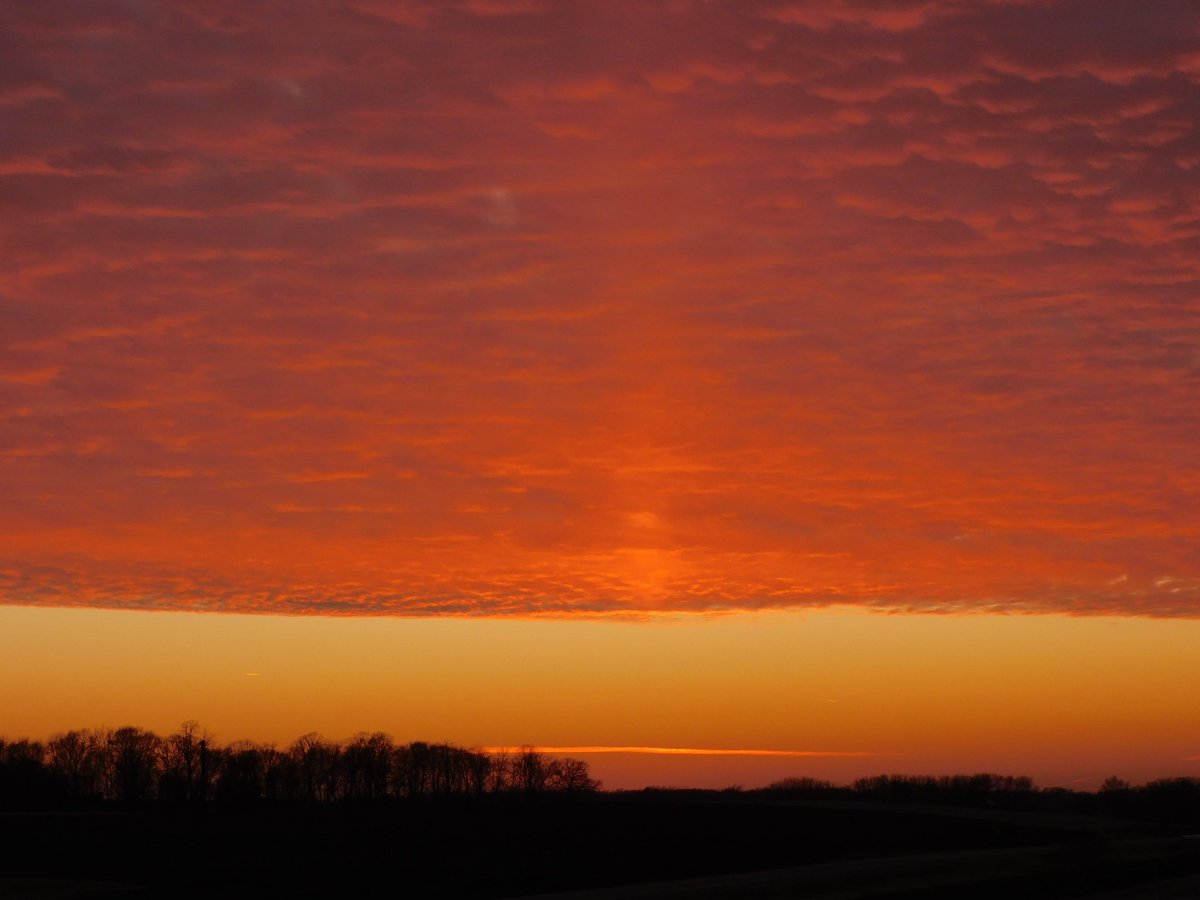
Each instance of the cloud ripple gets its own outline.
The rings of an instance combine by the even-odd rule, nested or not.
[[[11,603],[341,614],[645,615],[847,603],[882,609],[1194,616],[1200,609],[1200,176],[1200,10],[1189,0],[1089,2],[531,2],[289,2],[69,0],[0,10],[0,486],[0,598]]]

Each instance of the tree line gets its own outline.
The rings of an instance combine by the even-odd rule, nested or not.
[[[1097,814],[1114,817],[1200,823],[1200,779],[1188,777],[1163,778],[1137,786],[1115,776],[1104,781],[1096,791],[1072,790],[1060,787],[1039,788],[1030,777],[983,773],[969,775],[921,776],[892,774],[862,777],[845,787],[813,778],[790,778],[775,782],[763,790],[768,794],[795,798],[868,800],[880,802],[1003,808]]]
[[[431,797],[595,792],[600,786],[581,759],[551,757],[528,747],[512,753],[487,754],[444,743],[397,744],[385,733],[361,733],[344,742],[329,741],[314,733],[304,735],[285,748],[245,740],[221,745],[195,722],[188,721],[167,737],[134,726],[68,731],[42,741],[0,739],[0,808],[36,805],[114,802],[127,804],[162,803],[193,804],[307,803],[317,804]]]

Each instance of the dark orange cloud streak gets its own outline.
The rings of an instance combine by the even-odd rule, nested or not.
[[[0,20],[0,598],[7,603],[345,614],[637,615],[847,603],[888,610],[987,610],[1194,617],[1200,605],[1200,9],[1190,0],[1087,2],[771,2],[760,0],[239,3],[67,0],[4,5]]]

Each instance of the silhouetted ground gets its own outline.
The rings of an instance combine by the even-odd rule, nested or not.
[[[664,792],[568,797],[506,797],[309,808],[189,809],[70,813],[12,813],[0,815],[0,897],[369,897],[492,898],[604,889],[603,897],[796,898],[1103,897],[1107,898],[1194,896],[1185,892],[1200,874],[1200,841],[1175,837],[1180,830],[1072,815],[827,801],[775,800],[756,795]],[[1155,882],[1183,894],[1136,892]]]

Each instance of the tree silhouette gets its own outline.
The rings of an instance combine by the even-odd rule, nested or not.
[[[0,741],[0,808],[50,802],[143,804],[150,801],[182,805],[302,802],[311,805],[341,802],[364,803],[438,797],[479,797],[494,794],[584,793],[600,788],[581,759],[554,759],[527,746],[516,754],[487,754],[444,743],[415,742],[398,746],[384,732],[358,733],[344,743],[329,741],[314,732],[303,735],[282,752],[273,745],[240,740],[222,748],[196,721],[188,720],[166,738],[133,726],[96,730],[73,730],[56,734],[44,745],[27,740]]]
[[[109,780],[113,797],[127,803],[139,803],[149,799],[157,786],[159,771],[158,765],[163,741],[155,733],[130,726],[126,726],[109,733],[105,746],[106,766],[110,773]]]
[[[75,801],[100,796],[102,792],[102,777],[105,764],[103,743],[95,731],[73,730],[52,736],[46,747],[46,762],[59,776],[69,797]]]
[[[548,760],[544,755],[529,747],[524,747],[513,761],[514,769],[514,787],[527,793],[537,793],[546,789],[549,779]]]
[[[549,764],[549,776],[547,780],[547,785],[550,790],[574,793],[597,790],[600,782],[590,778],[589,768],[586,762],[575,758],[568,757],[560,760],[551,760]]]
[[[182,723],[179,730],[162,741],[160,748],[162,770],[160,792],[163,799],[173,799],[189,802],[202,802],[208,793],[211,770],[208,748],[211,738],[195,720],[189,720]]]

